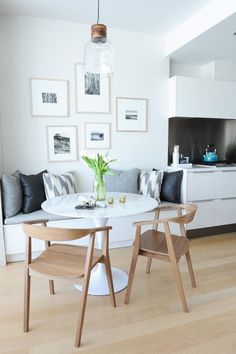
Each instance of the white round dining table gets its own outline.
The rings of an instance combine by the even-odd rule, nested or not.
[[[79,197],[83,196],[89,199],[91,197],[91,193],[78,193],[65,195],[49,199],[42,203],[42,209],[50,213],[70,218],[87,218],[92,219],[96,227],[106,226],[109,218],[122,217],[130,215],[134,215],[152,210],[157,207],[158,203],[155,199],[138,194],[126,193],[111,192],[106,194],[106,201],[102,202],[107,206],[105,207],[96,207],[93,209],[78,209],[74,208],[79,204]],[[98,263],[93,269],[91,274],[88,294],[92,295],[105,295],[109,294],[109,290],[104,263]],[[118,292],[127,287],[128,281],[128,276],[126,272],[118,268],[112,267],[112,272],[114,288],[114,292]],[[96,236],[98,250],[103,248],[103,232],[98,232]],[[121,203],[119,200],[122,195],[126,196],[125,203]],[[113,204],[109,204],[107,201],[110,197],[114,199]],[[75,285],[77,289],[81,290],[83,288],[79,285]]]

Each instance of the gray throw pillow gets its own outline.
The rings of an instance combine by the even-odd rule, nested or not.
[[[140,170],[138,168],[134,168],[130,170],[112,170],[114,174],[115,175],[105,175],[106,189],[106,191],[111,192],[119,192],[134,193],[138,194],[138,182]]]
[[[63,195],[76,193],[75,180],[74,174],[72,172],[68,172],[60,175],[56,175],[51,173],[44,173],[43,176],[44,185],[46,197],[48,199],[59,196]]]
[[[2,191],[3,207],[3,211],[4,217],[8,218],[12,217],[16,215],[21,211],[22,207],[23,198],[22,197],[22,189],[19,177],[19,171],[16,171],[13,175],[9,176],[5,175],[2,176]]]
[[[151,197],[156,199],[160,205],[160,194],[163,176],[163,170],[158,170],[156,171],[142,171],[140,174],[140,182],[139,193],[143,195]]]

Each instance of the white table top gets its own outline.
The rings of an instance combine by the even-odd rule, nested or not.
[[[159,205],[156,200],[152,198],[137,194],[111,192],[106,194],[107,199],[113,197],[115,202],[112,204],[105,203],[107,204],[106,208],[98,207],[91,209],[75,209],[75,206],[79,204],[78,200],[78,196],[81,195],[88,197],[90,197],[92,193],[79,193],[66,195],[49,199],[42,203],[42,209],[50,213],[66,217],[77,218],[104,218],[119,217],[138,214],[149,211],[153,209]],[[121,195],[126,195],[126,203],[120,203],[119,199]]]

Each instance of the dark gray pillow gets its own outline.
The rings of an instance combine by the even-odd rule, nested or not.
[[[161,189],[160,197],[162,201],[167,201],[175,203],[180,203],[181,201],[181,185],[183,176],[183,172],[181,169],[180,171],[170,172],[164,172]]]
[[[134,193],[138,193],[138,185],[140,169],[134,168],[130,170],[112,170],[114,174],[115,175],[105,175],[106,189],[106,191],[111,192],[119,192]]]
[[[24,213],[28,213],[41,209],[41,206],[42,202],[46,200],[46,199],[43,180],[43,173],[47,172],[47,170],[45,170],[36,175],[28,175],[20,174],[20,178],[22,186],[23,194],[23,211]]]
[[[2,189],[3,209],[3,213],[6,218],[12,217],[16,215],[21,211],[22,207],[22,189],[19,177],[19,171],[16,171],[13,175],[9,176],[5,175],[2,176]]]

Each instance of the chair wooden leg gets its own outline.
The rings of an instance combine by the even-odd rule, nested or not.
[[[112,277],[112,273],[110,261],[109,255],[108,255],[104,257],[104,261],[107,277],[109,288],[111,302],[114,308],[115,306],[116,308],[116,303],[114,291],[113,281]]]
[[[137,261],[139,253],[137,251],[134,245],[133,255],[132,257],[130,269],[128,283],[125,299],[125,304],[127,304],[129,303],[129,299],[132,285],[134,277]]]
[[[30,292],[31,282],[31,278],[29,274],[29,270],[26,270],[25,276],[24,293],[24,332],[28,332],[29,330],[29,320],[30,302]]]
[[[90,240],[86,260],[84,276],[84,280],[82,293],[81,304],[81,310],[77,326],[75,342],[75,347],[79,347],[81,343],[81,339],[85,314],[86,305],[90,278],[92,267],[92,262],[93,252],[94,248],[95,234],[91,234],[90,236]]]
[[[151,266],[152,262],[152,258],[150,256],[147,261],[146,272],[146,273],[150,273]]]
[[[185,254],[188,268],[191,281],[192,287],[195,288],[196,288],[196,283],[194,274],[192,264],[190,253],[189,251]]]
[[[182,281],[180,275],[178,264],[176,260],[177,259],[171,259],[171,263],[175,278],[176,283],[180,298],[183,307],[183,311],[187,313],[188,312],[188,308],[184,292]]]
[[[54,281],[53,280],[49,280],[49,290],[51,295],[55,294],[54,287]]]

